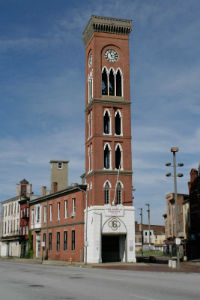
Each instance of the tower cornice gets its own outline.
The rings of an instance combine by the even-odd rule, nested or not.
[[[96,103],[102,103],[106,104],[104,103],[109,104],[107,103],[113,104],[120,105],[118,104],[123,105],[130,105],[131,103],[131,101],[124,101],[123,98],[120,97],[119,99],[116,99],[116,97],[113,97],[113,100],[110,96],[109,100],[108,98],[104,99],[100,98],[101,99],[92,99],[92,100],[87,106],[85,111],[88,111],[93,104]]]
[[[126,19],[113,18],[109,17],[98,16],[92,15],[83,33],[83,41],[85,45],[86,45],[92,34],[92,33],[97,32],[104,32],[113,34],[129,35],[132,29],[132,20]]]

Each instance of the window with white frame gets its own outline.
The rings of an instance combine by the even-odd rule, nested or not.
[[[111,148],[109,144],[105,144],[104,149],[104,168],[106,169],[110,169],[111,167]]]
[[[118,169],[122,169],[123,165],[122,167],[122,148],[120,144],[117,144],[115,150],[115,168]]]
[[[40,206],[39,204],[36,208],[36,222],[39,223],[40,223]]]
[[[90,146],[88,146],[88,172],[92,171],[91,170],[91,161],[90,150]]]
[[[108,72],[108,70],[105,66],[102,70],[102,95],[115,96],[122,97],[122,73],[120,69],[114,70],[112,67]]]
[[[121,204],[122,202],[122,186],[120,182],[118,182],[117,185],[116,194],[117,192],[117,204]]]
[[[75,216],[76,210],[76,198],[72,198],[72,212],[73,216]]]
[[[60,202],[58,202],[57,205],[57,219],[60,220]]]
[[[69,217],[68,216],[68,200],[65,200],[65,218]]]
[[[47,221],[47,206],[45,204],[44,209],[44,220],[43,220],[45,224]]]
[[[103,126],[103,130],[104,134],[111,134],[111,126],[110,122],[111,124],[110,116],[110,112],[107,110],[104,111]]]
[[[34,209],[32,209],[31,212],[31,223],[34,224]]]
[[[49,207],[49,220],[52,221],[52,204],[50,204]]]
[[[115,113],[115,135],[122,135],[122,122],[121,113],[118,109]]]
[[[92,70],[88,76],[88,102],[90,102],[92,100],[93,96],[93,73]]]
[[[104,204],[109,204],[110,202],[110,188],[111,186],[109,182],[107,180],[106,183],[104,185]]]

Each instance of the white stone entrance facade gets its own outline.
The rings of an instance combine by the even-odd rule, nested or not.
[[[115,206],[106,205],[104,206],[93,206],[88,208],[87,221],[85,227],[85,234],[87,234],[87,263],[100,263],[103,261],[111,261],[132,262],[136,262],[135,253],[135,228],[134,207],[130,206],[121,206],[123,205]],[[86,210],[85,215],[86,217]]]

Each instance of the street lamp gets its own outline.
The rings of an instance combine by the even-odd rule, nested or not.
[[[175,237],[178,238],[178,207],[177,190],[177,177],[183,177],[183,174],[181,173],[176,174],[176,167],[179,166],[177,167],[181,167],[185,165],[182,163],[180,163],[176,166],[176,153],[180,150],[179,149],[178,147],[173,147],[172,146],[171,151],[173,154],[173,170],[174,176],[173,174],[174,180],[174,189],[175,207]],[[177,240],[176,241],[177,259],[177,267],[178,269],[180,264],[179,251],[179,246]],[[168,166],[171,166],[171,163],[167,163],[164,165]],[[166,176],[169,177],[171,176],[171,173],[167,173]]]

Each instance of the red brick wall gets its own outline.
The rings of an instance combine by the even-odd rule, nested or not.
[[[49,233],[52,233],[52,250],[48,251],[48,255],[49,259],[69,260],[71,257],[73,261],[78,261],[83,260],[84,250],[84,220],[85,198],[85,193],[81,191],[79,191],[63,196],[58,196],[52,199],[42,202],[42,207],[41,220],[40,241],[43,242],[43,234],[46,233],[46,249],[49,249]],[[74,217],[71,217],[70,215],[72,211],[72,198],[76,198],[76,212]],[[64,250],[64,231],[68,231],[68,245],[67,250]],[[34,257],[36,254],[36,233],[33,229],[33,237]],[[75,230],[75,250],[71,250],[72,240],[72,230]],[[60,251],[57,251],[57,232],[60,232]],[[44,223],[44,206],[48,207],[47,221],[48,222]],[[66,219],[65,217],[65,200],[69,201],[68,202],[68,214]],[[49,212],[50,214],[49,205],[52,204],[52,221],[49,220]],[[47,250],[43,250],[41,246],[40,258],[45,257],[46,251]],[[57,203],[60,202],[60,220],[57,219],[58,213],[58,208]]]
[[[86,112],[85,123],[86,133],[85,162],[85,168],[87,176],[87,182],[90,186],[92,182],[92,190],[89,191],[89,205],[104,205],[104,191],[103,186],[106,180],[109,180],[112,186],[110,194],[111,203],[114,198],[114,193],[117,177],[117,171],[115,168],[115,146],[119,143],[122,148],[123,171],[129,172],[126,174],[120,172],[119,179],[122,183],[124,187],[122,193],[122,201],[124,205],[132,205],[132,163],[131,140],[131,132],[130,97],[130,82],[129,59],[129,42],[128,35],[112,34],[108,33],[94,32],[86,46],[86,109],[88,105],[88,75],[93,69],[93,99],[103,100],[98,102],[93,102]],[[121,69],[123,76],[123,97],[118,97],[102,96],[101,92],[102,68],[105,66],[108,70],[112,67],[114,70]],[[111,150],[111,161],[112,169],[116,172],[111,174],[110,170],[104,170],[104,144],[109,143]],[[103,135],[103,118],[105,109],[109,110],[111,117],[111,135]],[[114,128],[115,112],[119,109],[122,116],[122,136],[116,136],[114,132]],[[118,61],[114,63],[108,61],[104,58],[104,54],[107,49],[115,49],[119,55]],[[88,147],[92,145],[93,151],[93,171],[98,172],[98,174],[88,173],[88,168],[89,164],[88,159]],[[88,114],[92,112],[92,137],[88,140]],[[88,59],[91,53],[93,56],[93,60],[91,69],[88,65]]]

